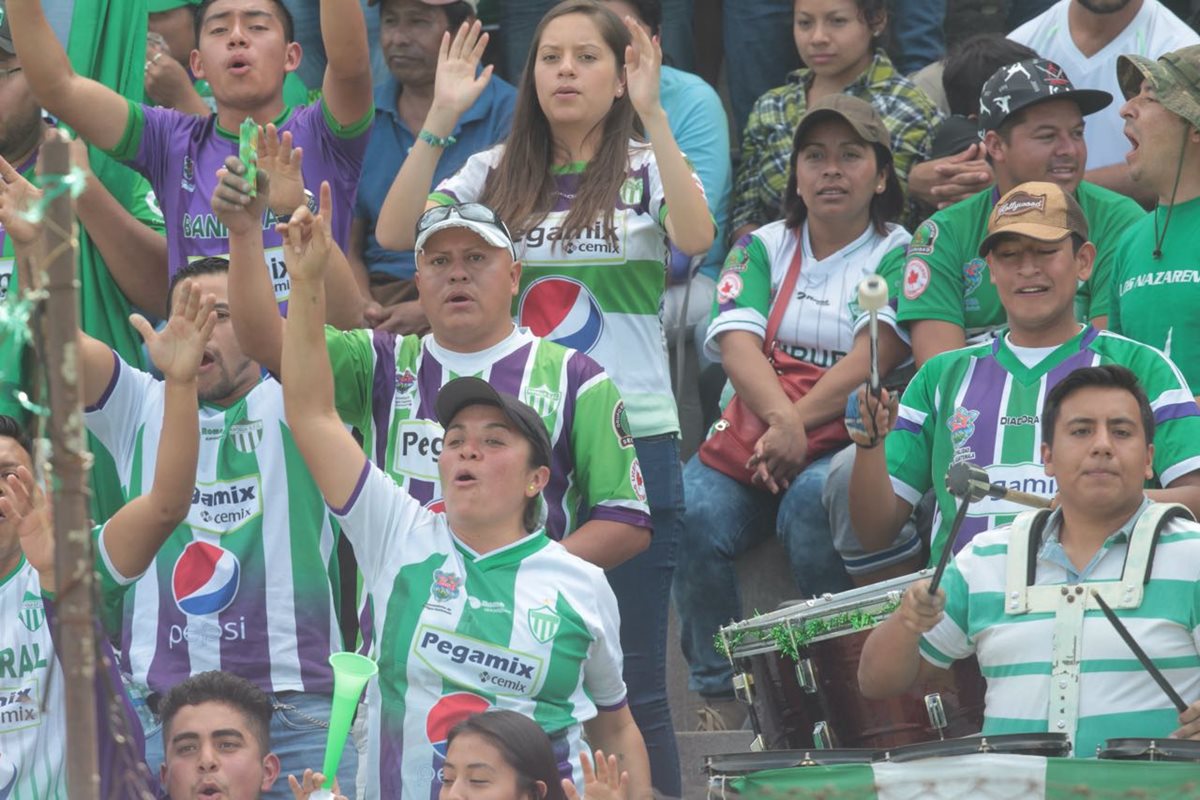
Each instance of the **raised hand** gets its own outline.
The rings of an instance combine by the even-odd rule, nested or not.
[[[936,595],[930,595],[929,590],[930,580],[924,579],[910,586],[903,595],[899,609],[895,612],[908,630],[915,634],[923,634],[934,628],[943,617],[946,597],[945,591],[939,587]]]
[[[332,209],[331,190],[328,181],[323,181],[320,188],[319,210],[315,217],[307,207],[300,207],[288,223],[279,223],[275,228],[283,238],[285,264],[289,274],[293,279],[322,281],[333,247],[331,227]]]
[[[594,773],[585,750],[580,752],[580,761],[584,782],[584,800],[625,800],[628,796],[628,773],[618,769],[618,763],[615,755],[606,756],[600,749],[595,750],[596,767]],[[562,786],[568,800],[579,800],[579,796],[573,781],[569,779],[562,779]]]
[[[626,89],[635,110],[643,117],[662,112],[660,97],[660,75],[662,60],[662,49],[656,37],[652,39],[646,31],[630,16],[625,16],[624,21],[631,34],[632,43],[626,47],[625,60]]]
[[[21,215],[42,197],[42,192],[18,173],[14,167],[0,156],[0,225],[17,244],[30,245],[39,237],[40,225],[27,220]]]
[[[280,136],[273,123],[268,123],[265,129],[260,126],[259,140],[260,146],[258,163],[259,171],[268,173],[270,179],[268,197],[269,206],[277,216],[291,215],[301,206],[306,204],[305,189],[301,168],[303,155],[302,147],[293,147],[291,131],[284,131]]]
[[[305,769],[302,780],[298,781],[293,775],[288,775],[288,782],[293,794],[294,800],[307,800],[324,785],[326,778],[324,774],[309,769]],[[333,800],[347,800],[339,791],[336,779],[333,784],[332,792]]]
[[[871,448],[877,445],[889,432],[897,416],[899,395],[882,388],[878,399],[871,395],[865,384],[849,399],[845,421],[847,431],[852,441],[864,448]]]
[[[130,315],[130,322],[146,342],[151,359],[167,380],[189,382],[195,378],[217,319],[214,295],[203,295],[199,285],[186,278],[176,289],[174,307],[166,326],[161,332],[156,332],[147,320],[139,314]]]
[[[440,120],[452,129],[458,118],[470,108],[479,97],[491,78],[493,67],[489,65],[476,75],[477,70],[489,38],[488,34],[482,32],[482,25],[479,19],[470,24],[464,22],[452,38],[449,31],[444,33],[440,47],[435,77],[434,99],[430,114],[431,118],[437,113],[447,118]],[[440,136],[447,132],[431,131]]]
[[[271,181],[266,170],[258,169],[255,196],[250,196],[250,183],[243,178],[247,170],[238,157],[229,155],[217,173],[219,181],[211,199],[211,206],[216,216],[232,234],[246,234],[261,231],[263,215],[267,206]]]
[[[0,488],[0,511],[7,521],[15,523],[20,544],[26,559],[38,574],[44,588],[53,592],[54,558],[54,538],[51,509],[41,489],[35,482],[28,468],[20,464],[13,473],[6,475]]]

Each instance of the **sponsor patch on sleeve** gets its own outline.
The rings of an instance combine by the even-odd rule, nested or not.
[[[933,252],[938,232],[938,225],[932,220],[926,220],[915,231],[906,251],[909,256],[920,255],[927,255]]]
[[[612,426],[619,443],[622,448],[628,448],[633,446],[634,441],[628,421],[624,403],[623,400],[618,400],[613,408],[612,419]]]
[[[741,275],[734,272],[727,271],[721,277],[717,287],[717,296],[719,304],[729,302],[737,298],[740,294],[743,288],[743,281]]]
[[[638,459],[636,457],[632,463],[630,471],[630,481],[636,497],[642,502],[646,502],[647,496],[643,476]]]
[[[915,258],[909,260],[906,265],[903,283],[904,296],[909,300],[915,300],[924,292],[930,281],[930,271],[928,265],[921,259]]]

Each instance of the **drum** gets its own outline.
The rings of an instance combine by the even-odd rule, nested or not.
[[[743,701],[748,703],[758,749],[861,748],[881,750],[918,742],[977,733],[982,727],[985,684],[974,659],[959,662],[944,676],[915,687],[906,695],[880,702],[863,698],[856,679],[860,654],[869,631],[896,608],[906,587],[932,573],[927,570],[838,594],[811,599],[722,628],[718,635],[733,663],[735,688]]]
[[[1019,734],[978,735],[940,741],[929,741],[895,748],[881,754],[880,761],[905,762],[931,758],[991,753],[1055,757],[1068,757],[1071,746],[1067,733],[1030,733]]]
[[[1200,741],[1188,740],[1136,738],[1118,738],[1105,740],[1105,747],[1096,749],[1098,758],[1103,759],[1137,760],[1146,761],[1175,761],[1200,763]]]
[[[708,798],[734,798],[739,796],[728,783],[729,779],[767,770],[850,764],[869,764],[881,755],[872,749],[815,749],[811,750],[781,750],[706,756],[705,769],[708,776]]]

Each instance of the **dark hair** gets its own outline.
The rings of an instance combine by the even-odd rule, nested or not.
[[[651,36],[660,34],[662,20],[662,5],[661,0],[624,0],[633,7],[640,21],[650,28]]]
[[[166,315],[168,318],[171,313],[173,293],[177,285],[185,279],[197,277],[203,275],[229,273],[229,262],[227,258],[216,256],[210,256],[189,263],[171,277],[168,288]]]
[[[283,26],[286,42],[291,43],[295,41],[294,21],[292,15],[282,0],[267,0],[272,4]],[[218,0],[204,0],[195,8],[194,17],[194,30],[197,43],[200,41],[203,24],[209,7]]]
[[[980,95],[985,82],[1000,68],[1024,60],[1037,57],[1037,52],[998,33],[984,33],[971,36],[952,45],[945,56],[942,82],[951,114],[975,118],[979,113]]]
[[[270,752],[270,725],[273,712],[273,702],[263,691],[245,679],[229,673],[214,670],[196,674],[174,686],[163,695],[159,705],[159,714],[161,719],[164,751],[169,753],[169,740],[173,718],[183,707],[200,705],[209,702],[226,704],[240,712],[259,746],[261,756]]]
[[[572,14],[583,14],[593,21],[616,60],[617,76],[623,76],[625,49],[630,43],[629,32],[613,12],[595,0],[566,0],[547,12],[535,31],[520,81],[511,130],[498,164],[487,180],[479,202],[492,207],[518,238],[542,221],[554,207],[557,196],[555,178],[551,171],[555,149],[549,123],[538,101],[534,73],[540,41],[548,24],[555,19]],[[619,190],[626,178],[629,140],[638,133],[636,115],[627,91],[614,101],[602,122],[603,128],[598,149],[580,177],[579,191],[563,223],[563,242],[590,226],[603,214],[604,228],[611,231]]]
[[[1107,388],[1122,389],[1132,394],[1138,405],[1146,443],[1152,443],[1156,425],[1153,411],[1148,398],[1134,373],[1125,367],[1113,364],[1075,369],[1059,382],[1046,395],[1042,414],[1042,441],[1052,447],[1055,428],[1061,405],[1069,395],[1086,388]]]
[[[28,432],[18,419],[12,416],[0,414],[0,437],[13,439],[31,458],[33,453],[32,440]]]
[[[862,16],[868,28],[872,29],[878,26],[879,31],[873,31],[872,40],[874,44],[879,44],[884,35],[888,19],[888,3],[884,0],[855,0],[856,9]],[[793,0],[792,6],[794,15],[795,4],[799,0]]]
[[[565,800],[556,756],[549,738],[542,728],[522,714],[510,710],[494,709],[473,715],[456,724],[447,735],[447,747],[461,734],[473,734],[485,738],[499,751],[506,763],[518,773],[518,789],[536,800],[541,798],[534,783],[541,780],[547,788],[544,800]]]
[[[870,223],[880,235],[886,234],[886,224],[898,219],[904,208],[904,195],[894,169],[892,155],[888,148],[872,141],[871,148],[875,155],[877,173],[885,173],[885,190],[872,197],[869,207]],[[798,180],[796,165],[803,141],[802,131],[799,124],[794,135],[789,164],[788,177],[783,203],[783,214],[788,228],[799,229],[807,218],[808,209],[803,199],[797,192]]]
[[[475,12],[469,3],[464,0],[458,0],[454,2],[440,6],[427,6],[430,10],[442,12],[445,16],[446,22],[446,29],[453,34],[465,21],[476,16]],[[377,11],[382,14],[389,0],[380,0]]]

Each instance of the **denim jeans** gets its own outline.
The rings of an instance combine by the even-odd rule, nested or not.
[[[318,0],[282,0],[293,17],[296,40],[302,47],[302,60],[296,71],[299,78],[312,90],[322,87],[327,60],[320,27],[320,10]],[[361,0],[366,24],[373,82],[377,86],[389,77],[386,61],[380,48],[379,35],[380,6],[368,7],[367,0]]]
[[[292,800],[293,796],[286,777],[291,774],[301,779],[305,768],[320,770],[323,765],[331,700],[331,696],[317,693],[281,692],[269,695],[275,707],[270,729],[271,749],[280,759],[281,772],[270,791],[263,794],[264,800]],[[165,757],[161,722],[144,703],[134,703],[145,730],[146,744],[146,763],[156,776]],[[338,779],[341,793],[351,800],[355,797],[358,755],[353,736],[349,736],[338,769]]]
[[[723,36],[724,60],[735,129],[739,140],[752,107],[758,98],[768,90],[785,84],[787,74],[801,66],[793,35],[793,0],[723,0]]]
[[[624,658],[624,674],[631,711],[645,740],[650,759],[654,789],[672,798],[681,796],[679,756],[667,698],[666,679],[667,626],[671,583],[684,508],[678,440],[674,434],[635,438],[634,444],[644,477],[654,530],[650,548],[606,574],[617,599],[621,618],[621,641]]]
[[[892,36],[895,51],[893,60],[896,68],[902,75],[908,75],[941,58],[945,50],[943,27],[946,11],[946,0],[897,0],[889,15],[889,24],[893,27]]]
[[[821,493],[832,456],[820,458],[799,474],[780,498],[739,482],[701,463],[696,455],[686,465],[683,472],[687,506],[673,592],[680,623],[682,647],[690,669],[689,687],[706,697],[724,697],[732,694],[732,670],[729,660],[714,649],[714,638],[721,626],[744,618],[735,564],[735,558],[774,533],[783,540],[795,579],[804,596],[842,592],[852,585],[832,541],[828,518],[821,504]]]

